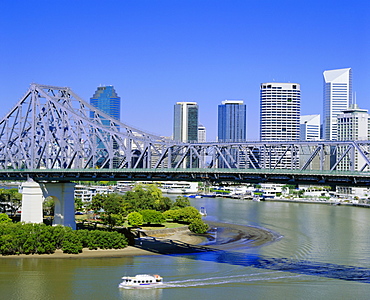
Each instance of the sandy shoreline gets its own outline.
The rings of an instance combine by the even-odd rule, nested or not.
[[[45,259],[52,258],[74,259],[87,258],[116,258],[130,256],[159,255],[164,254],[175,254],[199,252],[208,251],[212,251],[224,248],[222,244],[216,245],[211,242],[207,245],[200,245],[207,241],[207,237],[191,233],[188,229],[173,233],[166,236],[156,237],[149,237],[137,239],[135,246],[129,246],[123,249],[112,249],[104,250],[100,249],[96,250],[83,249],[83,252],[79,254],[65,254],[59,248],[55,253],[51,254],[18,255],[0,256],[0,258],[6,259],[23,258],[41,258]],[[210,222],[208,222],[211,228],[221,228],[225,235],[229,237],[229,242],[241,239],[249,240],[252,246],[258,246],[271,241],[275,238],[272,233],[264,229],[247,226]]]

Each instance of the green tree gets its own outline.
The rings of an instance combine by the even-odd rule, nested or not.
[[[55,206],[55,202],[53,198],[52,197],[48,197],[44,200],[43,205],[44,216],[45,215],[53,216],[54,214]]]
[[[12,216],[15,216],[22,204],[22,194],[18,192],[18,189],[14,188],[10,189],[0,189],[0,212],[1,212],[5,213],[6,211],[10,211]]]
[[[139,211],[149,209],[157,210],[163,212],[171,208],[173,202],[167,197],[163,197],[160,189],[155,185],[136,185],[132,191],[128,191],[124,196],[124,203],[127,210],[129,212]]]
[[[174,209],[187,207],[191,205],[189,199],[189,198],[181,196],[178,196],[175,201],[172,207]]]
[[[129,225],[135,227],[137,227],[143,224],[143,217],[140,213],[136,212],[132,212],[128,214],[127,219]]]
[[[106,224],[111,228],[117,225],[121,225],[123,223],[123,219],[126,213],[126,210],[124,204],[124,198],[122,195],[115,193],[109,194],[98,194],[94,196],[91,203],[89,207],[90,209],[94,210],[95,214],[99,212],[102,216],[102,221]],[[100,211],[103,210],[103,212]]]
[[[81,198],[77,197],[73,200],[75,200],[75,210],[78,211],[82,211],[84,207],[83,206],[83,202]]]
[[[112,229],[116,226],[120,226],[124,224],[124,220],[125,220],[122,214],[103,214],[102,219],[104,224],[108,225],[110,229]]]
[[[142,214],[143,219],[143,223],[150,224],[162,224],[165,220],[165,219],[161,212],[154,210],[144,210],[140,211],[141,216]]]

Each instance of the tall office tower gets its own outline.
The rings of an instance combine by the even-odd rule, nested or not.
[[[218,107],[218,142],[246,142],[246,106],[242,100],[226,100],[221,103]]]
[[[300,112],[300,85],[296,83],[279,83],[274,82],[270,83],[262,83],[260,89],[260,141],[294,141],[299,140]],[[259,161],[262,167],[267,169],[272,168],[298,168],[299,162],[298,157],[296,157],[296,153],[286,146],[282,146],[268,149],[269,148],[261,149]]]
[[[260,141],[290,141],[299,140],[300,105],[300,85],[296,83],[279,83],[274,82],[270,83],[265,83],[261,84],[260,95]]]
[[[198,127],[198,142],[206,142],[206,127],[201,124],[199,124]]]
[[[173,140],[181,142],[198,142],[198,106],[196,102],[177,102],[174,107],[174,123]]]
[[[347,109],[352,102],[352,72],[351,68],[345,68],[343,69],[328,70],[323,72],[324,80],[324,95],[323,118],[323,139],[328,140],[337,140],[337,118],[343,111]]]
[[[101,86],[103,87],[98,87],[92,98],[90,98],[90,104],[117,120],[120,120],[120,98],[117,94],[113,87],[114,86]]]
[[[369,117],[368,110],[360,109],[357,104],[351,104],[348,109],[344,110],[337,118],[337,139],[340,141],[347,141],[366,140],[370,140],[369,129]],[[340,146],[336,156],[338,160],[343,154],[346,155],[343,160],[339,162],[338,169],[343,170],[359,171],[363,167],[366,162],[362,156],[359,156],[357,150],[353,153],[345,153],[347,147]],[[354,164],[351,165],[349,155],[353,155],[352,158],[354,158]]]
[[[90,98],[90,104],[110,116],[119,121],[120,121],[120,98],[112,86],[102,86],[98,87],[92,98]],[[103,156],[101,160],[102,167],[109,167],[106,163],[104,158],[107,154],[107,150],[105,146],[103,141],[98,138],[97,141],[97,145],[98,153],[95,154]],[[118,158],[114,158],[113,163],[113,168],[117,168],[119,166],[119,162]],[[110,126],[110,121],[103,118],[102,123],[107,126]],[[117,141],[113,140],[113,148],[118,149]],[[109,135],[104,137],[110,141],[111,136]],[[91,111],[91,117],[94,117],[94,113]]]
[[[304,115],[300,117],[300,140],[306,141],[313,140],[320,140],[320,128],[321,124],[320,119],[320,115],[318,114],[314,114],[316,115]]]

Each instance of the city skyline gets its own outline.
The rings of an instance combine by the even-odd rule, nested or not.
[[[342,1],[319,3],[292,3],[288,1],[266,1],[262,3],[245,1],[168,1],[154,2],[148,1],[122,2],[108,1],[109,5],[103,6],[93,1],[64,1],[60,3],[17,1],[4,1],[3,8],[7,13],[0,19],[1,36],[3,46],[0,50],[1,80],[0,98],[2,102],[0,114],[4,115],[13,108],[32,82],[57,86],[68,86],[87,102],[98,84],[113,85],[122,99],[121,122],[158,135],[172,136],[173,104],[180,101],[197,102],[200,108],[199,120],[207,129],[207,141],[215,141],[217,134],[217,104],[226,99],[242,99],[248,108],[248,140],[259,140],[259,87],[262,82],[298,82],[301,86],[301,115],[322,114],[322,74],[324,70],[353,68],[353,91],[360,107],[367,108],[370,76],[369,41],[365,38],[370,24],[368,3],[350,3]],[[99,22],[95,22],[95,15],[99,15]]]

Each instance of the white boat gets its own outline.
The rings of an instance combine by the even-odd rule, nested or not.
[[[199,213],[203,216],[207,216],[207,213],[205,207],[201,207],[199,211]]]
[[[254,195],[252,200],[256,202],[259,202],[260,200],[260,196],[256,195]]]
[[[119,284],[119,288],[146,288],[157,287],[163,285],[163,279],[161,276],[157,275],[140,274],[133,277],[127,276],[122,277],[123,281]]]

